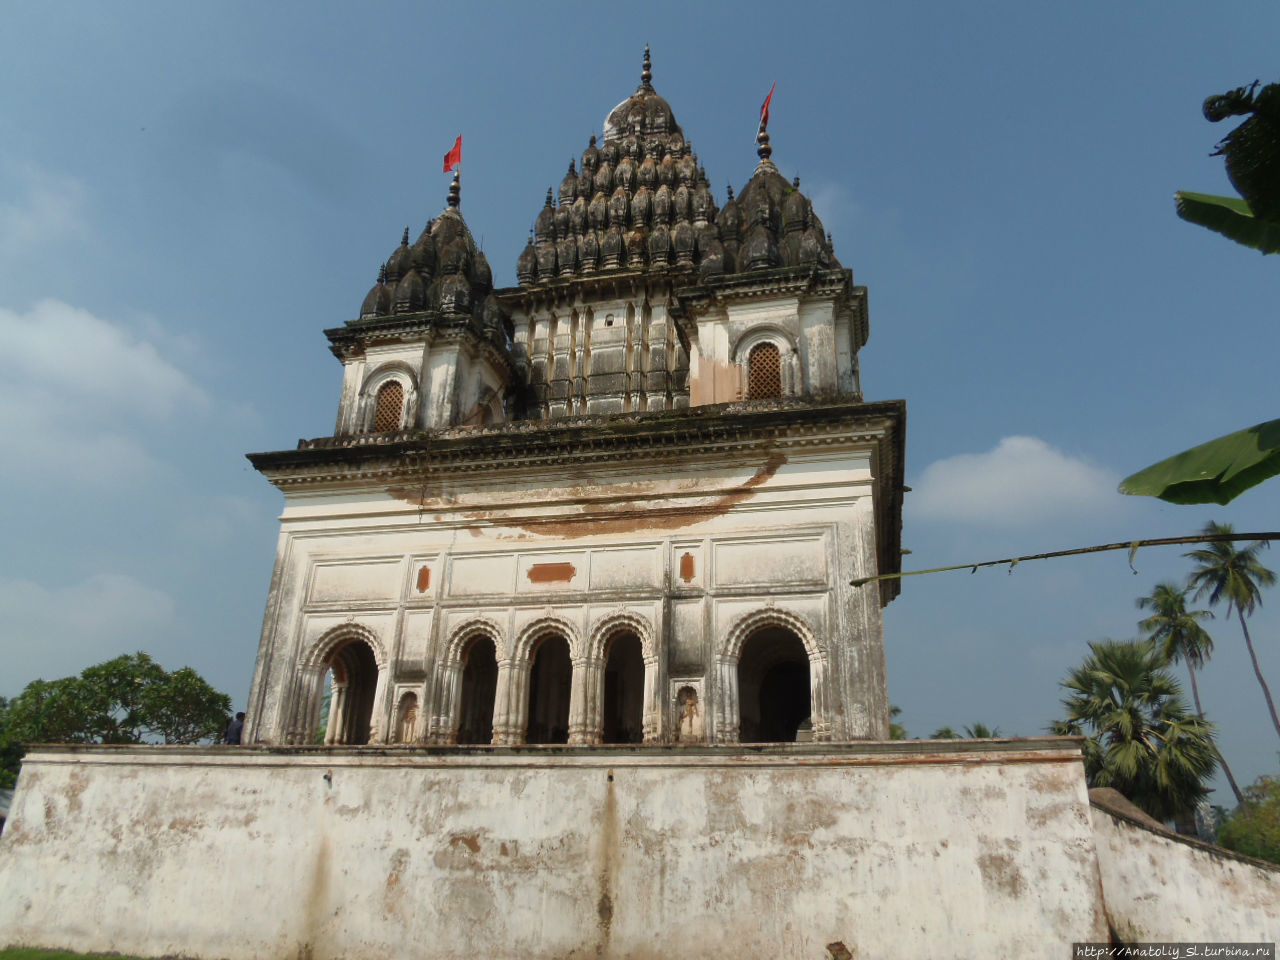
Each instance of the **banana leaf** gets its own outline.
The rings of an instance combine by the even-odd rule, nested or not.
[[[1204,443],[1146,468],[1123,480],[1119,486],[1120,493],[1151,496],[1176,504],[1228,503],[1244,491],[1280,473],[1280,420],[1272,420]]]
[[[1176,195],[1176,207],[1178,216],[1185,220],[1211,229],[1243,245],[1257,249],[1264,253],[1280,253],[1280,223],[1259,219],[1254,216],[1247,202],[1241,198],[1237,198],[1180,191]]]

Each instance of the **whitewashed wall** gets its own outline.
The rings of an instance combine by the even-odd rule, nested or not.
[[[1280,942],[1280,866],[1264,864],[1198,841],[1156,829],[1094,804],[1091,808],[1101,878],[1109,914],[1118,936],[1126,942],[1198,941]]]
[[[811,745],[736,752],[711,748],[432,750],[209,748],[43,748],[27,756],[8,827],[0,841],[0,943],[240,960],[569,957],[822,958],[828,944],[841,941],[856,958],[1063,957],[1072,941],[1106,939],[1084,779],[1073,740],[969,743],[885,743],[836,748]]]

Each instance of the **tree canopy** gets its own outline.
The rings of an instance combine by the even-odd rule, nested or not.
[[[1280,864],[1280,776],[1263,776],[1244,789],[1245,801],[1227,820],[1218,832],[1218,843],[1222,846],[1246,855]]]
[[[170,673],[141,651],[86,668],[80,675],[51,681],[35,680],[11,701],[0,700],[0,787],[11,787],[16,777],[24,743],[187,744],[218,740],[230,719],[231,697],[217,691],[188,666]]]
[[[1086,775],[1091,787],[1113,787],[1156,819],[1165,820],[1189,812],[1208,793],[1207,782],[1216,767],[1211,724],[1185,709],[1178,683],[1165,668],[1167,662],[1158,647],[1150,641],[1107,641],[1090,642],[1090,655],[1063,680],[1065,718],[1052,728],[1059,734],[1083,734]]]

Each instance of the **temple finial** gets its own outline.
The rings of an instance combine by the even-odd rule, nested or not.
[[[456,170],[450,185],[447,203],[449,207],[456,209],[460,204],[460,173]]]
[[[650,51],[649,44],[645,45],[641,78],[643,86],[650,87],[652,78]]]
[[[733,201],[734,197],[733,189],[731,184],[726,184],[727,192],[727,197],[728,201]]]
[[[380,267],[377,281],[380,285],[386,283],[386,264],[384,261]]]
[[[408,246],[410,229],[407,225],[404,229],[401,244],[401,246]]]
[[[766,129],[761,128],[757,136],[757,153],[761,161],[769,161],[772,152],[770,144],[770,139]]]

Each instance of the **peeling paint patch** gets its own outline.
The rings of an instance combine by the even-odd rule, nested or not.
[[[558,562],[556,563],[537,563],[530,566],[526,575],[531,583],[566,583],[571,582],[577,570],[571,562]]]
[[[450,839],[450,846],[464,845],[473,853],[478,853],[480,848],[477,835],[471,835],[455,834]]]
[[[1024,888],[1024,881],[1013,857],[1007,854],[995,854],[987,853],[978,858],[979,869],[987,886],[1002,891],[1012,897],[1020,897]]]
[[[680,557],[680,577],[686,583],[692,581],[695,575],[695,559],[692,553],[686,552]]]
[[[788,460],[785,454],[776,452],[769,455],[751,477],[742,483],[719,494],[708,503],[681,507],[659,507],[635,501],[622,501],[607,507],[596,505],[582,506],[580,515],[572,517],[527,518],[509,521],[498,511],[483,511],[467,514],[466,519],[522,530],[542,536],[572,539],[590,536],[630,533],[638,531],[664,531],[681,529],[722,516],[738,505],[751,499],[755,489],[769,481]],[[425,508],[428,499],[420,488],[393,486],[385,488],[389,496]],[[475,535],[478,528],[467,527]]]

